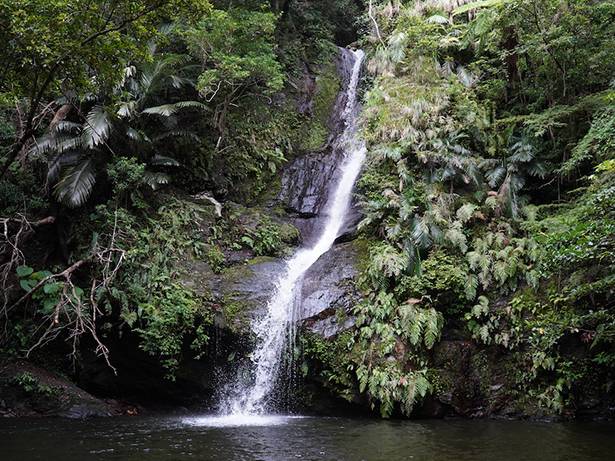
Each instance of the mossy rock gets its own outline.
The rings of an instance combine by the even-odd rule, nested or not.
[[[313,109],[312,114],[305,122],[297,134],[296,145],[299,151],[312,152],[321,149],[326,144],[329,134],[329,121],[331,113],[341,87],[341,80],[334,62],[329,64],[322,66],[319,73],[316,77],[316,86],[313,97]]]

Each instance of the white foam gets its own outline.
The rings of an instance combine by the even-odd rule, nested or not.
[[[186,418],[182,420],[182,423],[193,426],[219,428],[234,427],[253,427],[278,426],[286,424],[290,421],[305,418],[304,416],[274,415],[233,414],[221,416],[209,416]]]

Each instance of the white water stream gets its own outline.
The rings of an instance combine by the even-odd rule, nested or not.
[[[351,205],[352,192],[366,155],[366,146],[358,135],[357,123],[359,108],[357,93],[364,53],[360,51],[353,51],[352,55],[354,59],[351,76],[346,91],[347,101],[342,116],[344,128],[337,142],[343,148],[344,156],[337,184],[328,198],[324,214],[324,222],[317,240],[312,247],[300,249],[292,258],[287,261],[285,270],[276,284],[276,292],[268,303],[266,316],[254,323],[253,329],[259,341],[252,355],[254,370],[254,381],[250,385],[236,384],[231,397],[224,403],[223,412],[231,419],[238,420],[265,414],[267,410],[267,399],[275,386],[286,346],[295,326],[295,315],[296,299],[299,295],[302,279],[307,270],[324,254],[332,247],[341,230]]]

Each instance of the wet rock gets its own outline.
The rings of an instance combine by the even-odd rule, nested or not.
[[[333,155],[329,150],[322,152],[310,153],[296,159],[284,170],[279,200],[284,203],[286,209],[303,217],[315,217],[322,211],[337,172],[339,160],[339,155]]]
[[[331,308],[346,311],[350,309],[357,300],[358,294],[355,285],[355,281],[358,275],[357,264],[357,250],[352,242],[335,245],[316,262],[306,273],[303,281],[301,295],[302,303],[300,311],[301,318],[311,317]]]
[[[283,170],[281,188],[278,199],[285,207],[289,211],[303,217],[315,217],[322,213],[333,186],[344,156],[344,151],[335,141],[344,128],[343,111],[347,101],[347,95],[345,91],[336,92],[332,95],[335,101],[332,108],[327,107],[328,129],[328,140],[322,148],[306,154],[295,159]],[[350,51],[341,49],[336,63],[337,73],[345,85],[349,81],[354,60]]]
[[[111,416],[114,414],[104,405],[81,404],[77,404],[72,406],[66,410],[59,413],[58,416],[74,419],[84,419],[94,417],[104,417]]]
[[[353,326],[355,320],[349,315],[350,309],[361,299],[355,284],[358,273],[357,268],[357,250],[353,242],[348,242],[335,245],[316,262],[308,271],[305,276],[302,287],[301,304],[299,314],[308,330],[318,334],[325,338],[330,338]]]
[[[316,315],[304,320],[304,326],[311,332],[317,334],[325,339],[329,339],[348,329],[353,327],[355,323],[355,318],[344,315],[344,311],[339,311],[335,309],[329,308]]]
[[[299,100],[297,102],[298,113],[305,115],[313,116],[314,108],[314,98],[317,87],[316,76],[311,73],[306,63],[303,63],[303,77],[300,86]]]
[[[359,224],[364,217],[363,213],[361,209],[357,203],[354,203],[351,207],[346,217],[343,225],[340,232],[340,236],[336,239],[336,243],[349,242],[354,240],[357,236],[357,228]]]
[[[208,263],[204,261],[186,258],[188,259],[182,261],[181,266],[180,280],[183,286],[194,291],[197,295],[205,295],[213,289],[217,276],[213,271]]]
[[[266,307],[268,301],[276,290],[275,284],[285,266],[283,259],[268,257],[257,257],[245,264],[225,269],[214,284],[214,293],[225,305],[235,304],[237,308],[238,319],[227,318],[229,322],[237,321],[235,327],[242,323],[261,315]]]

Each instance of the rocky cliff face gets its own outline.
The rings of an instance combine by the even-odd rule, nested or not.
[[[332,187],[336,184],[344,153],[334,142],[343,129],[343,121],[340,115],[346,105],[346,92],[340,91],[329,106],[328,134],[326,143],[318,150],[306,152],[298,156],[284,168],[281,174],[281,186],[276,198],[267,203],[270,209],[283,208],[285,212],[284,219],[300,231],[300,245],[309,245],[315,237],[315,232],[320,226],[326,202]],[[306,274],[301,295],[302,304],[299,310],[301,319],[313,318],[328,310],[348,310],[357,294],[353,283],[357,275],[356,264],[356,251],[351,243],[342,243],[335,246],[318,261]],[[220,298],[228,299],[248,306],[249,317],[257,316],[259,310],[264,307],[275,289],[275,282],[283,266],[280,258],[256,258],[244,264],[230,268],[220,277],[214,278],[210,285],[214,293]],[[338,87],[342,88],[348,83],[352,62],[349,51],[340,50],[336,63],[336,71],[341,81]],[[354,232],[360,214],[356,206],[344,227],[344,240]],[[316,94],[317,89],[312,89],[312,94]],[[303,102],[304,107],[312,104]]]

